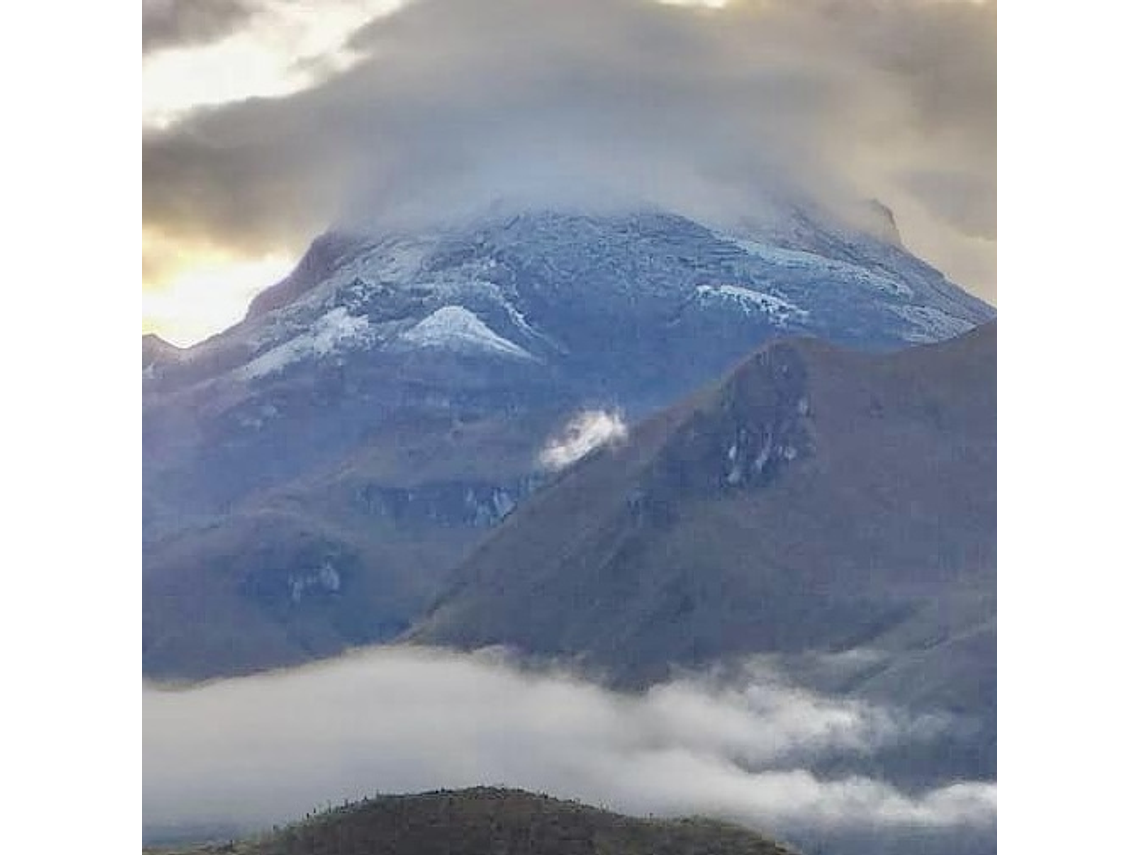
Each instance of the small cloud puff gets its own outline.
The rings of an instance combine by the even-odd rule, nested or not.
[[[557,471],[579,460],[597,448],[622,442],[628,435],[628,429],[620,411],[590,410],[581,413],[572,418],[559,435],[549,440],[539,455],[539,464],[545,468]]]

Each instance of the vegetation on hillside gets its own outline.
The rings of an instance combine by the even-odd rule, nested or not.
[[[322,812],[257,839],[178,849],[144,849],[145,855],[794,855],[793,851],[745,829],[723,822],[701,818],[643,819],[619,815],[593,807],[517,790],[477,788],[459,791],[440,791],[415,795],[379,796],[362,802]]]

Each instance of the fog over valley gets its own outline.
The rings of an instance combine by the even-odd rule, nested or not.
[[[857,851],[861,840],[891,841],[986,832],[995,822],[996,786],[988,782],[960,782],[908,793],[883,780],[857,775],[823,776],[807,767],[836,756],[873,757],[880,749],[929,741],[954,723],[944,716],[916,716],[883,705],[826,696],[790,685],[775,668],[754,664],[745,679],[719,680],[710,675],[679,677],[635,696],[608,691],[565,670],[522,668],[500,653],[459,654],[423,648],[396,647],[350,654],[328,663],[180,689],[144,684],[144,825],[153,836],[185,827],[261,828],[295,819],[312,809],[381,792],[411,792],[489,784],[515,786],[638,814],[703,814],[729,818],[778,834],[812,840],[836,838],[827,851]]]

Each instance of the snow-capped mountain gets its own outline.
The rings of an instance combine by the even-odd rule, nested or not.
[[[546,478],[541,450],[575,414],[591,409],[623,412],[630,422],[712,381],[761,344],[778,335],[807,335],[874,352],[947,339],[994,317],[993,310],[905,251],[887,223],[881,234],[856,233],[795,211],[778,227],[715,228],[675,214],[653,211],[600,215],[548,211],[492,212],[464,223],[412,231],[333,231],[317,239],[292,275],[257,298],[242,323],[181,353],[143,343],[145,599],[155,608],[143,629],[150,668],[171,673],[210,674],[301,659],[392,634],[435,592],[439,574]],[[207,653],[196,627],[225,621],[232,643]],[[336,572],[336,586],[320,585],[326,565]],[[186,601],[211,602],[209,615]]]
[[[433,348],[586,372],[621,355],[633,357],[672,349],[715,326],[752,345],[769,333],[807,333],[867,348],[939,341],[965,331],[993,316],[993,311],[892,242],[804,225],[777,233],[724,232],[675,215],[656,213],[597,216],[535,212],[475,220],[460,227],[380,235],[330,233],[318,238],[293,275],[256,299],[243,323],[191,351],[182,366],[165,369],[150,380],[177,382],[181,378],[255,380],[304,361],[339,362],[365,351],[375,358]],[[611,335],[620,323],[643,334],[634,338]]]

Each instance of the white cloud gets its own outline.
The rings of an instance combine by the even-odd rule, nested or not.
[[[574,416],[558,435],[550,439],[539,454],[539,464],[553,470],[561,469],[582,458],[598,447],[624,441],[629,432],[620,411],[590,410]]]
[[[149,228],[175,241],[211,241],[254,253],[285,244],[297,247],[338,218],[441,216],[504,197],[549,204],[654,204],[701,219],[757,216],[771,196],[789,189],[841,212],[872,196],[896,209],[902,237],[974,291],[992,296],[996,139],[996,16],[993,5],[927,0],[737,0],[716,10],[624,0],[417,0],[366,25],[341,42],[344,27],[312,44],[313,61],[289,65],[288,96],[237,101],[192,114],[162,131],[148,131],[143,140],[144,218]],[[175,82],[198,78],[178,71]]]
[[[564,673],[522,671],[500,658],[413,648],[375,650],[292,671],[228,680],[180,691],[143,687],[144,823],[153,826],[211,823],[263,824],[290,820],[319,805],[384,792],[402,792],[488,784],[517,786],[634,813],[702,813],[731,818],[769,830],[809,828],[828,833],[890,828],[987,828],[995,820],[995,787],[989,783],[967,782],[912,795],[866,776],[826,780],[804,770],[811,758],[873,752],[886,746],[923,741],[939,730],[940,723],[852,700],[830,699],[764,678],[746,685],[718,686],[692,678],[674,681],[637,696],[614,693]]]
[[[363,24],[396,10],[404,0],[323,0],[318,13],[308,4],[269,0],[260,3],[184,1],[150,4],[157,8],[192,11],[219,7],[217,39],[196,40],[194,28],[187,33],[170,32],[170,45],[162,44],[163,49],[145,53],[142,68],[142,117],[144,127],[161,128],[175,123],[192,110],[255,98],[283,97],[312,87],[333,74],[343,73],[364,57],[344,45],[347,37]],[[144,25],[144,48],[147,33]]]

